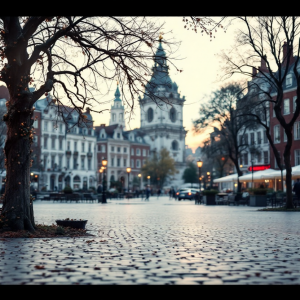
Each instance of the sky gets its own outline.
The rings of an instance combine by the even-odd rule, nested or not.
[[[177,67],[183,70],[180,74],[171,65],[169,73],[172,81],[176,81],[182,96],[185,96],[186,100],[183,110],[183,125],[188,132],[186,136],[186,145],[194,151],[208,135],[207,134],[195,135],[192,131],[192,121],[198,118],[199,112],[200,104],[205,103],[202,99],[225,82],[218,81],[220,70],[220,59],[217,55],[222,51],[230,48],[234,40],[235,27],[229,27],[226,33],[220,28],[215,35],[211,42],[209,37],[184,28],[184,24],[181,17],[162,17],[156,18],[158,22],[165,23],[163,33],[163,37],[168,38],[174,37],[177,42],[182,42],[176,52],[176,57],[181,58],[174,61]],[[110,113],[107,110],[100,115],[96,113],[92,114],[96,126],[106,123],[108,126]],[[126,125],[127,129],[140,128],[140,111],[138,103],[134,110],[135,117],[129,122],[130,128]],[[115,89],[107,97],[113,102]]]

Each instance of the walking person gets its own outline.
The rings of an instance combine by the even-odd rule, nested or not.
[[[157,197],[158,199],[161,193],[161,190],[159,188],[157,191]]]
[[[146,199],[144,199],[149,201],[150,192],[150,188],[148,186],[146,189]]]
[[[300,200],[300,180],[298,177],[297,180],[294,185],[293,190],[295,193],[297,198],[297,202],[299,202]],[[299,203],[295,203],[296,205]]]

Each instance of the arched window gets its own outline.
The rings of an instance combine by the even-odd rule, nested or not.
[[[172,143],[172,150],[178,150],[178,143],[175,139]]]
[[[176,120],[176,111],[174,107],[172,107],[170,111],[170,120],[173,122],[177,121]]]
[[[148,122],[151,122],[153,119],[153,110],[151,107],[148,109],[147,116]]]
[[[77,175],[76,175],[73,180],[73,182],[80,182],[81,181],[79,176]]]
[[[111,175],[110,180],[112,182],[116,181],[115,180],[115,179],[114,175]]]

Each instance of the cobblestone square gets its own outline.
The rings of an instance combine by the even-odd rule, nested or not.
[[[36,223],[52,224],[58,218],[88,219],[87,228],[94,236],[90,237],[42,239],[2,239],[0,246],[0,284],[12,284],[16,285],[27,284],[39,285],[58,284],[66,285],[75,284],[116,284],[129,285],[147,284],[152,285],[177,284],[233,284],[237,285],[278,284],[300,284],[300,233],[299,228],[300,214],[296,212],[259,212],[256,207],[240,206],[215,206],[195,205],[193,200],[179,201],[163,196],[159,198],[151,196],[148,202],[138,199],[108,200],[108,204],[94,203],[54,203],[50,201],[34,201],[34,210]]]

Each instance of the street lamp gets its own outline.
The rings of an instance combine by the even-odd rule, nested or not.
[[[201,185],[201,168],[203,164],[203,161],[199,160],[198,162],[197,160],[197,164],[199,173],[199,197],[198,201],[200,202]]]
[[[147,176],[148,182],[149,188],[150,186],[150,176]]]
[[[207,172],[207,183],[210,179],[210,172]],[[211,186],[210,182],[209,185]]]
[[[254,161],[252,158],[251,162],[252,168],[252,186],[251,186],[253,189],[253,165]]]
[[[106,167],[108,163],[107,159],[103,159],[102,161],[103,171],[103,186],[102,201],[103,205],[105,203],[107,203],[106,198],[105,189],[106,191],[105,178],[106,180],[105,176],[105,173]]]
[[[102,180],[102,175],[103,171],[102,166],[99,170],[99,184],[101,184]]]
[[[131,171],[131,168],[129,167],[127,168],[126,169],[126,170],[128,174],[128,194],[129,192],[129,175]]]
[[[141,190],[141,176],[143,175],[139,174],[138,173],[139,180],[140,188]]]

